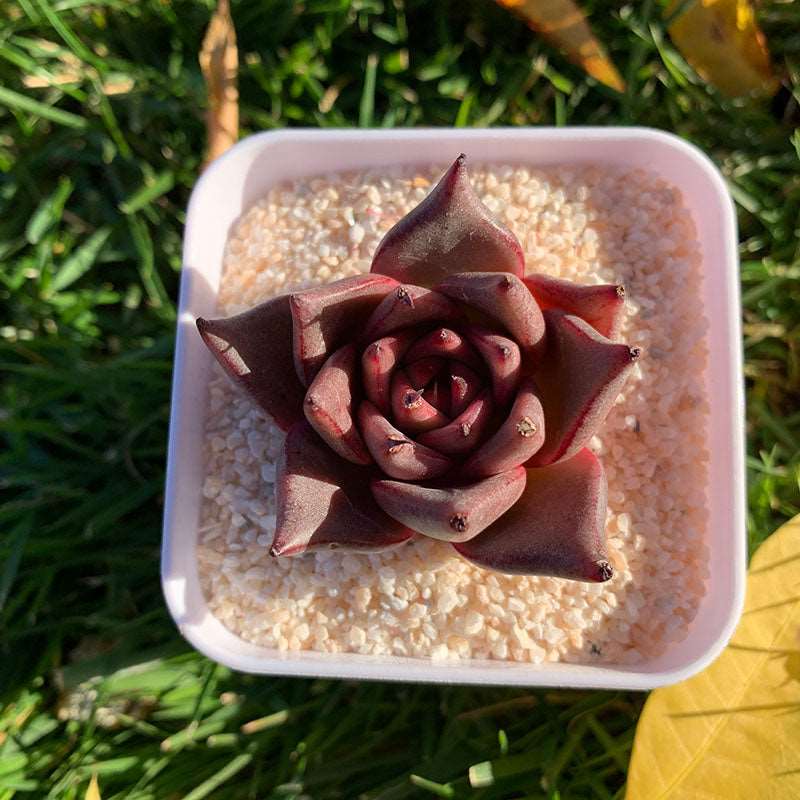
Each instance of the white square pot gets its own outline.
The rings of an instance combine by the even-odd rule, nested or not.
[[[192,191],[186,226],[173,385],[162,558],[162,582],[168,606],[184,637],[206,656],[238,670],[264,674],[459,683],[555,686],[589,688],[647,689],[685,679],[710,663],[726,645],[739,618],[744,598],[746,559],[744,444],[744,409],[736,226],[733,205],[721,175],[703,153],[673,135],[646,128],[518,128],[514,129],[309,130],[291,129],[254,135],[240,142],[209,168]],[[706,538],[711,554],[707,591],[686,638],[657,658],[634,666],[515,663],[500,661],[434,662],[428,659],[305,652],[285,653],[249,644],[225,628],[208,610],[200,585],[195,545],[202,498],[204,419],[212,358],[196,333],[195,318],[214,315],[226,240],[235,221],[275,183],[301,176],[386,165],[444,163],[463,150],[475,161],[526,163],[538,166],[587,162],[617,164],[655,171],[680,189],[694,220],[702,253],[702,295],[709,326],[706,389],[711,401],[708,431],[710,481],[708,496],[710,515]]]

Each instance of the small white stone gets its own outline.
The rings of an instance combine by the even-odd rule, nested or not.
[[[463,629],[465,634],[469,636],[473,636],[479,632],[484,627],[484,617],[476,611],[472,610],[467,613],[464,619]]]
[[[441,593],[439,595],[437,599],[437,612],[446,614],[452,611],[458,604],[458,595],[452,588],[447,588]]]
[[[349,631],[348,640],[352,647],[362,647],[366,642],[366,633],[363,628],[356,626],[352,626]]]
[[[363,227],[359,224],[355,224],[350,228],[348,236],[350,241],[354,244],[360,244],[363,240],[365,236],[365,231]]]

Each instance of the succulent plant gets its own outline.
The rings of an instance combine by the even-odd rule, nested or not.
[[[536,574],[603,582],[612,576],[605,545],[606,481],[602,464],[586,446],[605,418],[640,352],[617,341],[624,303],[622,286],[585,286],[539,274],[526,275],[522,248],[512,233],[494,219],[472,190],[462,154],[423,201],[387,233],[375,252],[370,273],[277,297],[235,317],[196,321],[200,334],[220,364],[288,434],[276,478],[277,524],[271,554],[288,557],[332,546],[369,552],[401,544],[420,534],[452,543],[457,553],[480,566],[510,573]]]

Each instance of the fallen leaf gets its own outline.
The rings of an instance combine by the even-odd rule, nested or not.
[[[229,8],[229,0],[219,0],[206,33],[199,56],[200,65],[207,86],[208,108],[206,119],[207,135],[207,147],[206,164],[210,163],[234,144],[238,140],[239,117],[237,82],[238,56],[235,30]]]
[[[674,686],[657,689],[649,696],[638,725],[629,771],[626,800],[749,800],[800,797],[800,566],[800,516],[796,516],[765,541],[753,556],[748,577],[746,609],[730,644],[716,661],[696,676]]]
[[[580,8],[571,0],[496,0],[500,5],[510,10],[520,17],[533,29],[554,45],[564,51],[567,57],[580,66],[590,75],[607,86],[620,92],[625,91],[625,83],[603,47],[594,36]]]
[[[679,8],[686,0],[672,0],[665,12],[665,19],[675,14],[675,21],[669,25],[668,31],[676,47],[698,74],[725,94],[734,97],[752,94],[772,95],[778,90],[779,82],[772,69],[766,40],[756,21],[754,10],[750,0],[694,0],[684,9]]]
[[[97,775],[95,772],[92,776],[83,800],[102,800],[99,787]]]

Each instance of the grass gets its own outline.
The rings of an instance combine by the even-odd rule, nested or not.
[[[83,798],[91,776],[97,774],[103,798],[405,798],[621,798],[635,723],[644,698],[637,694],[427,687],[258,678],[233,674],[188,651],[166,614],[159,589],[158,555],[175,305],[185,204],[202,159],[204,89],[196,57],[211,3],[182,0],[22,0],[4,7],[0,38],[0,493],[0,704],[0,797]],[[702,84],[670,45],[656,4],[589,3],[595,27],[629,84],[619,96],[586,77],[489,1],[429,4],[418,0],[233,0],[241,53],[241,91],[243,132],[294,125],[433,125],[638,124],[673,130],[704,148],[723,169],[739,208],[748,410],[749,534],[753,548],[782,521],[800,511],[800,252],[800,134],[794,131],[800,97],[800,8],[768,1],[760,13],[777,65],[788,76],[782,99],[771,107],[726,100]]]

